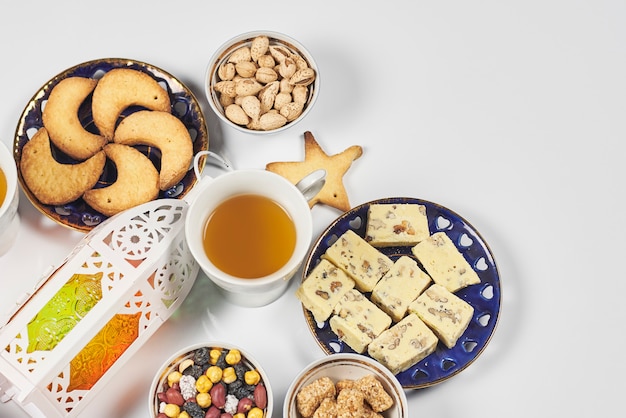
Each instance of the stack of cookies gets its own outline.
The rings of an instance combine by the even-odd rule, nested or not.
[[[157,198],[160,192],[174,187],[183,179],[189,168],[193,155],[193,143],[189,132],[181,120],[172,114],[169,93],[153,77],[141,71],[129,68],[114,68],[98,79],[76,76],[65,77],[53,87],[42,111],[43,125],[21,150],[19,168],[25,185],[39,202],[46,205],[64,205],[81,198],[91,207],[104,215],[109,216]],[[80,122],[79,111],[91,97],[91,113],[97,133],[90,131]],[[115,166],[116,177],[112,183],[103,187],[98,184],[107,161]],[[160,151],[160,163],[157,167],[136,145],[154,147]],[[63,163],[56,156],[61,153],[74,163]],[[140,109],[124,117],[123,112],[132,107]]]

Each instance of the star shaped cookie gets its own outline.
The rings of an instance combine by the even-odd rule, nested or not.
[[[343,211],[348,211],[351,207],[343,182],[343,177],[353,162],[362,155],[362,147],[357,145],[349,147],[341,153],[330,156],[322,150],[311,132],[307,131],[304,133],[305,145],[305,160],[300,162],[271,162],[266,165],[266,170],[279,174],[294,184],[298,182],[306,176],[318,170],[325,170],[326,174],[325,183],[321,189],[309,202],[311,207],[318,203],[325,204]]]

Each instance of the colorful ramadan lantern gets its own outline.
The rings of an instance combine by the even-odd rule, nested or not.
[[[91,398],[172,314],[188,294],[198,274],[199,267],[188,250],[184,236],[184,222],[188,205],[185,200],[161,199],[144,204],[110,218],[87,234],[58,268],[43,277],[32,293],[25,296],[24,302],[16,306],[7,321],[0,321],[0,402],[14,401],[33,417],[77,417]]]

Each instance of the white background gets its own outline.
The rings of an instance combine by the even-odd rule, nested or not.
[[[21,111],[34,93],[54,75],[81,62],[104,57],[125,57],[147,62],[171,72],[193,90],[203,106],[210,131],[210,148],[228,156],[237,168],[262,168],[271,161],[303,160],[303,131],[311,130],[326,153],[334,154],[356,144],[365,150],[344,177],[352,206],[383,197],[406,196],[438,202],[463,216],[483,235],[493,252],[500,271],[503,293],[501,317],[494,337],[478,360],[455,378],[429,389],[407,392],[411,415],[433,417],[612,416],[623,407],[622,378],[626,371],[623,355],[626,316],[624,312],[624,145],[626,127],[626,1],[407,1],[366,3],[359,1],[297,1],[175,2],[112,0],[99,3],[34,1],[3,3],[0,7],[0,139],[10,146]],[[83,415],[95,417],[147,417],[147,390],[157,366],[176,349],[205,340],[223,340],[249,350],[266,367],[273,386],[277,417],[288,385],[303,366],[324,355],[309,332],[295,296],[296,280],[280,300],[262,309],[237,308],[218,299],[204,276],[200,276],[190,296],[175,316],[158,331]],[[305,120],[283,134],[264,137],[243,135],[219,123],[209,108],[203,92],[204,72],[212,52],[228,39],[243,32],[266,29],[282,32],[302,42],[317,59],[323,81],[318,103]],[[14,248],[0,259],[0,309],[5,310],[50,266],[61,262],[82,236],[45,219],[22,194],[19,211],[23,225]],[[314,206],[314,235],[318,235],[341,213],[330,207]],[[0,405],[0,417],[20,418],[24,414],[12,404]]]

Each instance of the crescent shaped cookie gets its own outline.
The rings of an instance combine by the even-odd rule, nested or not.
[[[93,92],[92,111],[94,122],[101,134],[108,139],[112,139],[117,121],[122,111],[130,106],[140,106],[151,110],[171,112],[171,105],[168,93],[156,80],[149,75],[140,71],[127,68],[117,68],[109,71],[100,79]]]
[[[42,113],[42,120],[51,141],[64,153],[77,160],[85,160],[100,151],[107,141],[104,137],[91,133],[84,128],[78,116],[79,108],[84,101],[97,85],[97,80],[83,77],[67,77],[53,87]]]
[[[122,120],[116,129],[113,139],[115,143],[130,145],[142,144],[158,148],[161,152],[161,162],[159,186],[161,190],[166,190],[174,186],[183,179],[189,168],[193,157],[193,144],[189,132],[183,123],[175,116],[166,112],[144,110],[133,113]]]
[[[156,169],[148,157],[132,147],[120,144],[110,143],[103,148],[106,155],[115,164],[117,171],[117,178],[110,186],[88,190],[82,195],[85,202],[99,212],[107,216],[112,216],[122,211],[147,202],[156,199],[159,193],[158,182],[159,177]]]
[[[20,161],[20,171],[23,179],[28,188],[41,203],[51,205],[62,205],[76,200],[87,190],[91,189],[97,182],[103,170],[106,160],[104,151],[97,152],[90,158],[80,163],[74,164],[62,164],[56,161],[53,157],[48,133],[46,128],[40,128],[30,141],[23,146]]]
[[[104,137],[91,133],[85,129],[78,118],[78,110],[80,106],[94,89],[99,81],[91,78],[79,77],[69,77],[60,81],[51,91],[42,113],[43,124],[51,141],[64,153],[77,160],[85,160],[101,150],[107,141]]]

